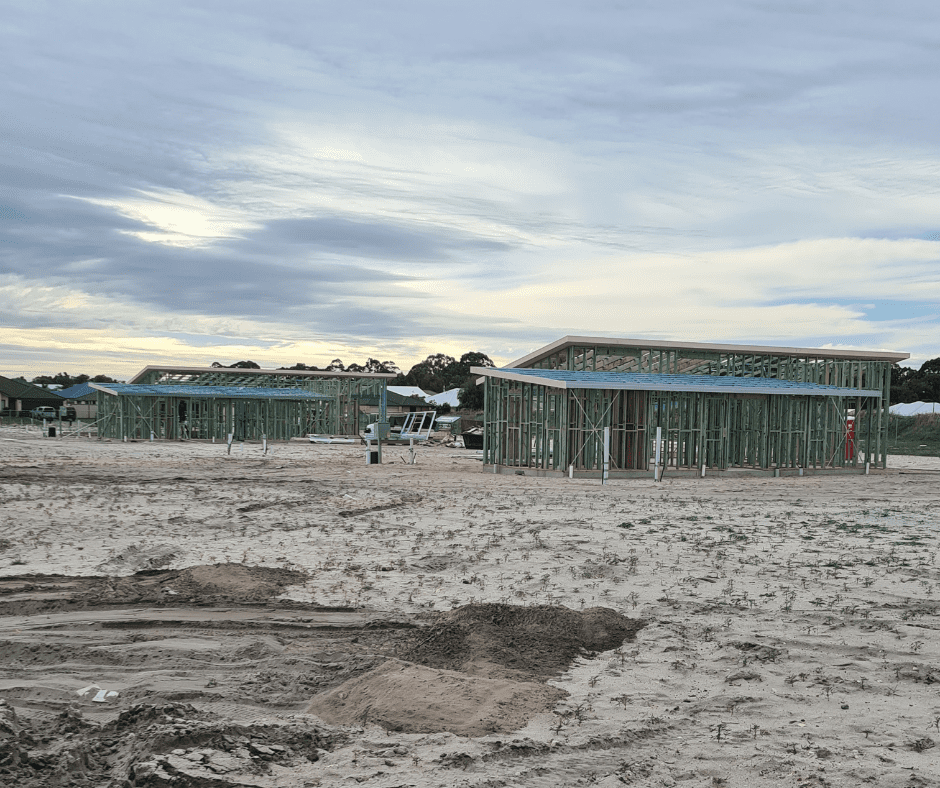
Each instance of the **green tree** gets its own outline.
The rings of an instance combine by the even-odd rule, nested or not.
[[[296,363],[295,365],[288,367],[280,367],[279,369],[283,370],[306,371],[319,371],[319,368],[315,366],[309,366],[305,364],[301,363]]]
[[[228,368],[251,369],[260,369],[261,367],[255,362],[247,360],[236,362],[230,365],[225,365],[218,362],[214,362],[210,365],[214,368]]]
[[[910,367],[893,366],[891,380],[891,404],[920,401],[931,402],[940,402],[940,358],[934,358],[924,362],[918,371]]]
[[[404,385],[416,386],[424,390],[436,393],[444,391],[446,387],[444,373],[448,366],[456,362],[453,357],[438,353],[429,356],[424,360],[413,366],[405,377]]]
[[[86,374],[81,374],[73,377],[66,372],[62,372],[55,375],[41,375],[34,378],[31,382],[44,388],[51,386],[66,388],[91,380],[93,382],[117,382],[109,378],[101,375],[91,378]]]
[[[474,379],[470,379],[463,387],[458,394],[459,407],[463,410],[470,410],[479,411],[484,409],[484,389],[483,385],[477,385]]]
[[[472,376],[470,371],[473,366],[495,367],[490,358],[481,352],[469,352],[462,355],[459,361],[453,357],[438,353],[430,356],[412,368],[399,385],[411,385],[436,393],[456,388],[462,388]]]
[[[392,361],[380,361],[370,357],[363,366],[363,371],[370,373],[401,373],[400,369],[396,363]]]
[[[485,354],[480,352],[469,352],[461,356],[460,363],[470,366],[494,368],[495,366],[494,362]]]

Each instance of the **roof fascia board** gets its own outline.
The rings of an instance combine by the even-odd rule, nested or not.
[[[116,390],[103,384],[89,384],[94,388],[114,396],[171,397],[198,399],[208,399],[212,398],[223,399],[245,399],[295,401],[332,401],[333,397],[295,388],[280,388],[258,387],[180,385],[168,384],[119,384],[126,388]],[[220,389],[251,389],[250,393],[221,391]],[[127,391],[126,386],[138,387],[140,391]],[[167,389],[164,391],[153,391],[154,388]],[[189,389],[198,389],[195,393]]]
[[[895,363],[909,359],[911,355],[906,353],[854,350],[746,345],[703,343],[604,337],[567,336],[534,351],[511,363],[510,367],[522,367],[569,346],[586,345],[621,347],[635,347],[641,349],[653,349],[696,350],[731,353],[751,353],[763,355],[772,355],[857,360],[888,361]]]
[[[332,377],[392,379],[397,377],[397,373],[371,373],[302,370],[238,368],[224,367],[194,367],[154,365],[148,365],[128,381],[129,385],[135,383],[149,372],[165,372],[173,374],[189,374],[222,373],[257,375],[263,376],[284,375],[295,377]]]

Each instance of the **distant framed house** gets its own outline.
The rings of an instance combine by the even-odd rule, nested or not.
[[[95,383],[91,385],[100,395],[98,401],[98,431],[100,436],[114,438],[177,440],[225,440],[229,435],[235,440],[286,440],[312,433],[326,432],[331,424],[333,398],[297,387],[241,386],[171,384],[127,384]]]
[[[125,384],[90,384],[98,394],[98,434],[103,437],[148,437],[152,433],[159,439],[220,439],[233,434],[235,440],[283,440],[308,434],[357,435],[364,415],[363,406],[373,402],[380,414],[384,406],[387,381],[395,377],[395,373],[368,373],[322,370],[267,369],[220,367],[200,367],[151,365],[145,368]]]

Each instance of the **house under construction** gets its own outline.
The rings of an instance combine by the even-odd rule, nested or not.
[[[580,475],[602,473],[606,462],[610,477],[657,474],[663,470],[684,473],[746,469],[770,473],[885,468],[891,366],[910,357],[903,353],[731,345],[567,336],[524,357],[505,368],[473,368],[485,381],[484,464],[494,471],[523,469],[541,475],[563,474]]]
[[[284,440],[309,434],[358,435],[364,417],[363,403],[379,403],[378,420],[385,421],[387,381],[395,374],[253,369],[217,367],[148,366],[126,384],[93,384],[98,391],[98,435],[104,437],[138,439],[225,439],[231,435],[234,440]]]

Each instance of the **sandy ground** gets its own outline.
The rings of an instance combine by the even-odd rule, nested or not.
[[[513,786],[931,786],[940,781],[940,624],[937,505],[940,498],[940,459],[897,457],[886,475],[784,477],[594,481],[486,474],[468,452],[440,446],[420,448],[416,466],[387,450],[383,466],[365,466],[361,447],[276,443],[265,457],[259,445],[162,444],[43,439],[35,432],[3,427],[0,438],[0,785]]]

